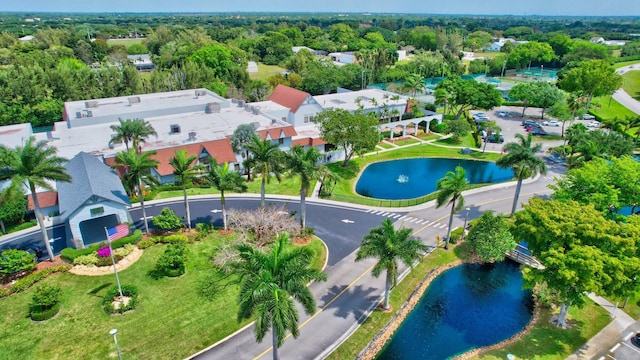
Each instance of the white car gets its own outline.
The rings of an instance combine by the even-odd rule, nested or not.
[[[584,119],[582,120],[595,120],[595,116],[594,116],[590,114],[584,114],[582,118]]]
[[[551,120],[547,121],[544,121],[542,124],[545,126],[552,126],[559,127],[561,123],[555,120]]]
[[[592,121],[587,124],[587,127],[594,128],[599,128],[601,126],[600,122],[596,121]]]
[[[500,117],[504,117],[508,116],[508,113],[505,111],[500,111],[497,115]]]

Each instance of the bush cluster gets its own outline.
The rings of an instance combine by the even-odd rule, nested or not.
[[[102,304],[104,310],[109,314],[123,313],[130,310],[134,309],[137,303],[138,297],[138,291],[136,287],[132,285],[121,285],[122,293],[125,297],[129,297],[130,299],[127,305],[119,307],[118,309],[114,308],[113,303],[116,298],[120,296],[119,290],[117,285],[111,288],[106,294],[103,299]]]
[[[1,252],[0,257],[0,274],[6,275],[10,275],[22,272],[32,271],[36,268],[37,262],[35,256],[24,250],[8,249]]]
[[[187,252],[186,246],[181,243],[179,244],[172,244],[168,246],[158,259],[153,270],[151,272],[151,276],[155,278],[159,278],[162,276],[175,277],[184,274],[185,270],[185,260]]]
[[[27,289],[37,282],[45,278],[52,273],[68,271],[71,267],[67,265],[61,265],[48,268],[41,271],[35,272],[25,277],[18,280],[9,288],[4,288],[0,287],[0,298],[2,298],[15,293],[23,291]]]
[[[81,249],[66,248],[61,251],[61,255],[62,259],[69,263],[73,264],[75,259],[80,256],[88,255],[95,252],[105,245],[105,243],[101,243],[97,244],[94,244],[88,247]],[[117,240],[111,243],[112,249],[117,249],[123,247],[128,244],[136,245],[142,238],[142,230],[136,230],[133,234]]]
[[[29,314],[33,321],[41,321],[49,319],[55,315],[56,315],[59,310],[59,304],[61,291],[60,287],[47,284],[42,284],[35,289],[32,299],[29,305]]]
[[[155,244],[184,244],[189,242],[189,238],[184,234],[172,234],[165,236],[155,236],[144,240],[139,242],[138,246],[141,250],[149,247]]]
[[[97,266],[108,266],[112,265],[111,257],[107,247],[107,251],[103,251],[105,256],[99,256],[99,252],[103,250],[102,249],[87,255],[82,255],[75,258],[73,262],[74,265]],[[113,249],[114,260],[117,262],[119,261],[128,255],[134,250],[135,246],[131,244],[125,244],[123,248]]]

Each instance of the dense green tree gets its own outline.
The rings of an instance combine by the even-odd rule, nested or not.
[[[137,195],[141,205],[142,215],[145,227],[145,233],[149,232],[148,220],[146,214],[143,189],[145,185],[151,187],[158,185],[158,181],[151,173],[151,169],[156,169],[159,163],[158,161],[152,158],[156,154],[155,151],[148,152],[141,154],[137,153],[133,148],[128,150],[120,152],[116,154],[114,168],[123,167],[126,172],[122,176],[122,180],[130,195]]]
[[[470,244],[474,252],[482,262],[492,262],[503,261],[507,253],[515,249],[516,243],[513,236],[509,230],[509,225],[506,219],[501,215],[494,215],[492,211],[486,211],[482,215],[471,229],[466,239]]]
[[[247,146],[247,150],[251,153],[251,156],[245,164],[252,168],[255,172],[261,176],[261,206],[265,207],[265,184],[270,182],[271,177],[274,176],[280,183],[282,174],[284,171],[284,154],[280,149],[278,144],[267,139],[261,140],[255,135]]]
[[[626,223],[617,223],[607,219],[590,205],[584,205],[574,201],[549,201],[534,197],[524,207],[524,211],[518,212],[512,231],[516,238],[527,239],[528,248],[544,267],[538,268],[524,267],[523,272],[526,286],[532,288],[537,284],[544,284],[555,293],[561,308],[556,321],[559,327],[566,327],[566,316],[571,306],[580,306],[584,304],[584,293],[592,292],[605,296],[624,297],[636,287],[634,278],[640,269],[639,253],[636,240],[640,235],[640,219],[636,216],[629,217]]]
[[[450,76],[436,85],[436,90],[443,88],[450,94],[449,99],[449,103],[457,120],[462,114],[472,108],[478,108],[488,110],[500,105],[502,101],[501,93],[490,84],[479,83],[472,79],[468,80],[464,80],[458,76]]]
[[[205,64],[213,72],[215,77],[221,78],[225,77],[227,70],[235,65],[232,59],[231,51],[224,45],[220,44],[213,44],[199,49],[192,53],[187,59],[198,63]]]
[[[381,226],[371,229],[369,233],[362,239],[361,245],[356,255],[356,262],[369,258],[373,258],[377,259],[377,263],[372,267],[372,273],[375,277],[379,277],[384,270],[386,272],[385,291],[383,308],[389,310],[389,296],[391,289],[396,285],[398,277],[398,269],[399,261],[402,261],[406,266],[410,267],[424,255],[429,250],[428,246],[422,243],[419,239],[412,237],[412,229],[403,227],[396,231],[391,219],[383,219]]]
[[[71,178],[63,164],[67,163],[67,159],[57,156],[57,149],[43,141],[36,142],[35,137],[31,136],[22,146],[18,146],[14,149],[10,149],[0,144],[0,181],[5,180],[9,180],[17,186],[28,188],[32,197],[36,219],[39,224],[44,243],[50,259],[50,261],[54,261],[54,255],[50,245],[46,229],[37,194],[37,188],[42,188],[53,191],[51,183],[55,181],[60,182],[70,182]]]
[[[322,111],[315,116],[313,120],[319,127],[322,138],[329,143],[343,150],[345,154],[345,158],[342,166],[346,167],[354,154],[361,155],[374,149],[378,141],[378,134],[375,127],[378,123],[377,117],[375,113],[366,113],[359,111],[352,113],[346,110],[337,108]]]
[[[198,157],[194,155],[188,155],[187,151],[183,149],[177,149],[173,158],[169,158],[169,163],[172,167],[176,183],[182,187],[186,218],[187,228],[191,229],[191,225],[190,210],[186,188],[188,184],[192,183],[196,179],[200,176],[204,169],[201,165],[197,164]]]
[[[460,141],[464,137],[468,135],[471,130],[471,128],[467,120],[447,120],[443,123],[446,125],[445,130],[446,134],[450,134],[453,141]]]
[[[238,321],[256,317],[255,325],[256,339],[260,343],[270,328],[272,337],[273,360],[279,359],[278,348],[284,343],[288,330],[295,339],[299,336],[298,320],[299,321],[298,311],[295,306],[294,300],[300,303],[307,314],[311,315],[316,309],[315,301],[307,285],[311,281],[326,281],[326,275],[320,271],[310,267],[313,255],[309,247],[297,247],[291,246],[287,233],[283,233],[276,237],[274,244],[266,251],[247,244],[239,245],[239,260],[233,267],[234,271],[240,278]]]
[[[512,215],[515,213],[522,184],[523,179],[536,176],[538,173],[542,174],[546,174],[546,163],[535,154],[540,151],[542,147],[541,143],[533,145],[532,142],[533,136],[529,133],[526,137],[521,134],[516,134],[516,138],[519,142],[510,142],[504,146],[504,155],[496,161],[496,165],[503,168],[513,168],[517,182],[511,214]]]
[[[565,63],[577,62],[590,59],[608,60],[610,56],[610,51],[609,47],[603,44],[599,44],[584,40],[577,39],[572,41],[568,52],[562,57],[562,61]]]
[[[437,191],[436,200],[436,208],[439,208],[445,205],[451,205],[451,212],[449,218],[449,222],[447,230],[447,235],[445,241],[445,249],[448,249],[449,242],[451,234],[454,214],[464,207],[464,198],[461,193],[467,188],[468,180],[466,177],[466,170],[460,166],[456,166],[455,171],[456,172],[448,171],[443,178],[439,179],[436,184]]]
[[[608,62],[601,60],[587,60],[581,62],[574,67],[564,72],[558,81],[558,87],[568,92],[584,95],[586,98],[586,108],[590,106],[591,101],[594,96],[610,95],[622,85],[622,77],[616,73],[614,68]]]
[[[331,62],[321,61],[313,61],[308,63],[303,75],[302,90],[313,95],[327,94],[334,90],[342,84],[342,75],[338,67]]]
[[[230,163],[218,164],[216,158],[211,158],[210,169],[204,178],[220,192],[220,199],[222,210],[222,214],[224,229],[227,230],[228,228],[226,212],[226,205],[225,192],[231,191],[240,192],[244,192],[248,189],[245,180],[240,175],[240,174],[230,169],[229,164]]]
[[[311,147],[306,149],[299,145],[295,145],[288,154],[286,162],[292,176],[300,176],[300,223],[303,230],[306,226],[306,205],[305,200],[310,188],[311,182],[317,177],[319,169],[317,163],[320,159],[321,155],[315,147]]]
[[[269,31],[262,36],[258,41],[256,45],[256,49],[257,53],[265,64],[270,65],[276,65],[288,58],[292,53],[292,44],[287,36],[279,32]]]
[[[531,67],[532,62],[541,63],[547,63],[553,60],[555,57],[553,50],[549,44],[535,41],[531,41],[526,43],[520,44],[510,53],[510,58],[521,67]]]
[[[541,117],[543,119],[545,110],[563,99],[563,94],[555,85],[545,82],[522,82],[514,86],[509,92],[509,97],[515,99],[522,101],[523,107],[522,117],[525,117],[525,112],[528,106],[539,107],[543,109]]]
[[[474,52],[479,48],[483,48],[489,45],[492,39],[492,35],[485,31],[475,31],[469,34],[464,41],[464,45],[469,48]]]
[[[27,201],[18,183],[10,183],[8,186],[0,190],[0,228],[2,234],[6,234],[5,224],[9,224],[24,220],[23,219],[27,211]]]
[[[255,126],[252,124],[240,124],[234,131],[230,138],[230,143],[232,148],[234,152],[242,154],[243,159],[249,159],[250,154],[249,153],[248,147],[253,141],[253,140],[257,135]],[[247,176],[247,180],[250,181],[251,180],[250,167],[246,167]]]

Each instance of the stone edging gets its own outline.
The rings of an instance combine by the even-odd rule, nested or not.
[[[370,360],[375,358],[385,345],[391,338],[399,326],[414,308],[432,281],[440,274],[447,270],[464,263],[460,260],[431,270],[423,279],[416,289],[412,293],[409,298],[389,321],[385,326],[364,349],[360,352],[356,358],[358,360]]]
[[[100,276],[114,273],[113,272],[113,265],[105,266],[97,266],[75,265],[68,272],[78,275],[87,276]],[[143,254],[143,250],[135,247],[131,253],[119,261],[116,265],[116,269],[119,271],[123,270],[127,268],[136,262]]]
[[[358,360],[373,360],[391,338],[397,329],[408,315],[415,307],[430,284],[435,278],[447,270],[464,263],[461,259],[432,270],[426,275],[418,286],[412,293],[409,298],[383,328],[364,349],[360,352],[356,358]],[[540,316],[540,307],[536,304],[533,315],[529,323],[520,332],[505,340],[489,346],[474,349],[453,358],[455,360],[463,360],[470,359],[483,353],[510,345],[518,341],[534,327]]]

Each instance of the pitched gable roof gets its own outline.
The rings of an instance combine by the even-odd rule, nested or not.
[[[67,172],[71,177],[71,182],[58,182],[56,187],[59,195],[59,210],[61,215],[66,218],[79,208],[94,196],[125,205],[129,205],[130,203],[123,186],[118,176],[106,165],[97,158],[85,152],[81,152],[66,164]]]
[[[58,205],[58,193],[55,191],[46,191],[37,193],[37,197],[40,208],[45,208],[54,206]],[[33,199],[30,193],[27,197],[28,204],[27,208],[30,212],[34,210],[34,204]]]
[[[159,164],[156,170],[160,176],[165,176],[173,173],[173,168],[168,160],[175,156],[175,150],[182,149],[186,150],[189,156],[194,155],[199,158],[203,150],[203,149],[220,164],[238,161],[232,149],[228,138],[221,139],[210,141],[167,148],[156,150],[156,154],[151,157],[159,161]]]
[[[280,127],[271,129],[261,130],[257,131],[259,136],[260,140],[270,139],[277,139],[291,137],[297,135],[295,128],[292,126],[287,126],[285,127]]]
[[[286,107],[290,109],[290,112],[295,113],[307,98],[310,97],[310,94],[287,86],[286,85],[278,84],[267,100],[269,100]]]

